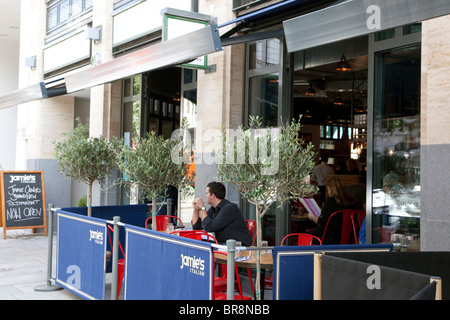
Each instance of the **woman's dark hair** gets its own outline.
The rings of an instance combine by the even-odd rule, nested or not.
[[[335,178],[332,178],[328,180],[327,185],[328,196],[333,197],[335,198],[337,202],[345,207],[350,208],[356,205],[356,201],[355,200],[349,193],[339,180]]]
[[[217,198],[222,200],[225,198],[226,192],[225,186],[222,183],[218,182],[211,182],[206,186],[209,188],[209,192],[212,194],[214,194]]]

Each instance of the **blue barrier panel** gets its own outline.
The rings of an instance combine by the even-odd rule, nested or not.
[[[210,243],[190,239],[136,227],[125,225],[126,237],[125,280],[124,299],[133,300],[155,299],[174,300],[203,300],[212,299],[212,249]]]
[[[101,206],[96,206],[92,207],[92,217],[108,220],[113,220],[114,216],[121,216],[121,222],[135,226],[144,227],[147,216],[147,204],[141,204],[139,205],[123,205]],[[81,215],[87,215],[87,207],[74,207],[70,208],[62,208],[61,210],[66,212],[77,213]]]
[[[105,291],[105,272],[106,250],[106,221],[101,219],[86,217],[71,213],[57,210],[57,260],[56,283],[62,287],[86,299],[104,299]]]
[[[329,252],[358,252],[391,251],[394,245],[390,244],[377,244],[375,245],[333,245],[311,246],[282,246],[274,247],[273,254],[273,289],[273,300],[313,300],[313,281],[314,253]]]
[[[111,221],[116,216],[121,217],[120,222],[140,227],[145,227],[145,221],[147,218],[147,204],[139,204],[137,205],[124,205],[102,206],[96,206],[92,207],[92,217]],[[67,212],[75,213],[86,216],[87,214],[87,207],[73,207],[69,208],[63,208],[60,210]],[[122,227],[120,229],[119,236],[119,240],[122,246],[125,247],[125,233]],[[111,272],[111,262],[110,260],[106,267],[106,272]],[[107,241],[107,250],[112,252],[109,241]],[[121,252],[119,249],[119,259],[124,259]]]

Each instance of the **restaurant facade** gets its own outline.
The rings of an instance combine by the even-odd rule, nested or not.
[[[204,196],[206,184],[217,177],[217,168],[214,162],[215,134],[223,127],[233,129],[246,124],[250,115],[262,116],[266,127],[276,127],[302,114],[302,138],[312,142],[318,155],[327,154],[334,169],[350,158],[356,160],[361,178],[354,184],[363,184],[368,243],[403,242],[410,250],[437,251],[450,249],[450,216],[447,212],[447,188],[450,175],[443,159],[449,150],[450,138],[445,129],[450,122],[447,111],[450,99],[447,89],[450,85],[449,64],[450,5],[448,1],[364,0],[342,1],[272,0],[223,0],[161,1],[22,0],[20,59],[35,62],[19,68],[19,92],[38,84],[46,96],[19,94],[18,105],[17,158],[24,159],[21,169],[45,171],[47,202],[60,206],[74,205],[86,191],[86,187],[65,179],[58,171],[53,155],[53,142],[74,126],[76,117],[89,124],[91,136],[121,137],[126,144],[152,130],[168,138],[186,117],[195,153],[196,184],[188,190],[180,190],[178,214],[186,221],[190,220],[189,207],[193,189],[196,196]],[[278,245],[284,235],[301,227],[296,204],[286,203],[278,208],[274,206],[264,219],[264,237]],[[134,203],[138,201],[131,192],[117,187],[106,189],[97,184],[93,204],[100,205]],[[254,219],[255,210],[228,184],[228,198],[239,204],[246,218]],[[1,107],[8,104],[0,97]]]

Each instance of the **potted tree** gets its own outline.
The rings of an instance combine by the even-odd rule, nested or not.
[[[262,236],[261,222],[271,205],[277,202],[282,203],[288,200],[311,196],[317,192],[317,188],[309,184],[307,178],[314,168],[314,155],[312,143],[305,145],[303,140],[299,138],[300,124],[300,119],[277,128],[262,128],[261,118],[250,116],[249,121],[249,127],[245,129],[241,127],[231,136],[229,131],[222,130],[221,139],[222,150],[218,152],[224,157],[218,167],[218,175],[223,181],[232,183],[245,199],[256,207],[257,241],[257,246],[261,246]],[[257,293],[257,299],[260,299],[260,257],[258,252],[257,257],[257,268],[255,289]]]
[[[92,186],[95,180],[100,181],[109,175],[111,171],[116,165],[116,154],[120,144],[117,138],[114,137],[108,141],[103,135],[98,138],[89,138],[89,125],[83,125],[78,117],[76,120],[77,124],[75,128],[71,131],[62,134],[67,138],[59,142],[55,142],[54,156],[58,164],[59,169],[67,178],[86,183],[88,186],[87,203],[88,211],[88,216],[92,216]]]
[[[167,140],[153,132],[148,133],[145,137],[136,139],[132,146],[123,146],[119,155],[118,160],[119,168],[127,178],[124,183],[138,187],[141,197],[144,198],[152,199],[152,229],[156,231],[157,197],[165,193],[167,187],[170,185],[182,188],[189,184],[192,176],[188,172],[188,165],[190,162],[190,152],[185,150],[182,139],[185,126],[183,121],[181,129],[177,130],[172,134],[172,138]]]

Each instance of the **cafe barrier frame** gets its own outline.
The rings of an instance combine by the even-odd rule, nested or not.
[[[415,299],[438,300],[442,299],[442,282],[440,277],[433,276],[354,260],[344,258],[325,253],[316,253],[314,256],[314,298],[317,300],[376,300],[398,300]],[[398,253],[389,253],[395,255]],[[357,254],[352,255],[357,257]]]
[[[106,265],[106,257],[107,225],[105,220],[91,217],[87,217],[77,214],[61,210],[57,210],[57,255],[56,284],[85,299],[99,299],[103,300],[105,295]]]
[[[275,246],[273,252],[273,259],[274,263],[273,270],[273,300],[310,300],[314,299],[314,279],[317,275],[314,265],[314,256],[316,253],[349,252],[389,252],[393,250],[394,244],[375,244],[371,245],[328,245],[306,246]]]
[[[40,292],[48,292],[53,291],[62,290],[63,288],[55,284],[54,285],[55,280],[52,275],[53,253],[53,212],[58,210],[54,208],[54,204],[49,204],[47,209],[48,231],[49,229],[48,236],[47,269],[46,285],[35,286],[34,290]]]
[[[237,252],[244,251],[270,251],[274,249],[274,247],[270,247],[266,246],[258,247],[253,246],[251,247],[240,246],[236,246],[236,240],[230,239],[227,240],[225,245],[212,244],[212,248],[213,247],[220,251],[227,253],[227,265],[233,265],[235,261],[235,257]],[[235,272],[234,268],[227,268],[227,300],[234,300],[234,293],[235,281],[234,283],[235,276]]]
[[[203,300],[212,299],[212,286],[213,278],[212,269],[213,257],[211,243],[178,236],[129,225],[124,225],[126,234],[124,299],[128,300],[141,299],[188,300]]]
[[[56,209],[57,219],[57,271],[56,284],[86,299],[104,299],[105,282],[107,239],[107,223],[114,224],[112,259],[112,280],[111,299],[115,300],[117,296],[117,262],[120,257],[118,247],[120,233],[125,233],[125,274],[124,299],[212,299],[212,278],[213,248],[227,252],[228,265],[233,265],[237,250],[273,250],[274,300],[283,299],[312,299],[314,293],[301,291],[309,287],[309,283],[322,278],[318,269],[314,270],[314,254],[339,255],[370,255],[372,260],[367,263],[384,263],[385,259],[409,252],[392,253],[393,244],[314,246],[236,247],[235,240],[228,240],[226,246],[208,243],[154,231],[121,222],[121,217],[116,216],[111,220],[86,217],[79,214]],[[227,299],[232,300],[234,296],[234,268],[228,268],[228,288]],[[181,288],[202,288],[196,291],[183,290],[174,294],[168,284]],[[425,265],[429,265],[428,256],[419,256],[415,257]],[[46,279],[51,286],[51,269]],[[159,270],[159,276],[151,277],[155,270]],[[163,261],[164,255],[169,252],[170,258]],[[51,267],[51,253],[49,253],[49,267]],[[450,280],[450,272],[443,277]],[[426,290],[433,290],[433,282]],[[141,289],[153,292],[149,292],[139,293]],[[291,280],[299,278],[302,283]],[[144,289],[142,283],[150,284]],[[442,273],[428,273],[440,276]],[[178,273],[185,270],[188,273]],[[446,258],[450,259],[450,254]]]
[[[442,251],[400,252],[396,251],[391,253],[376,252],[374,253],[367,252],[359,253],[329,253],[329,255],[366,263],[372,265],[388,267],[428,275],[432,275],[441,278],[442,286],[442,300],[450,300],[450,268],[448,267],[450,264],[450,252]]]

